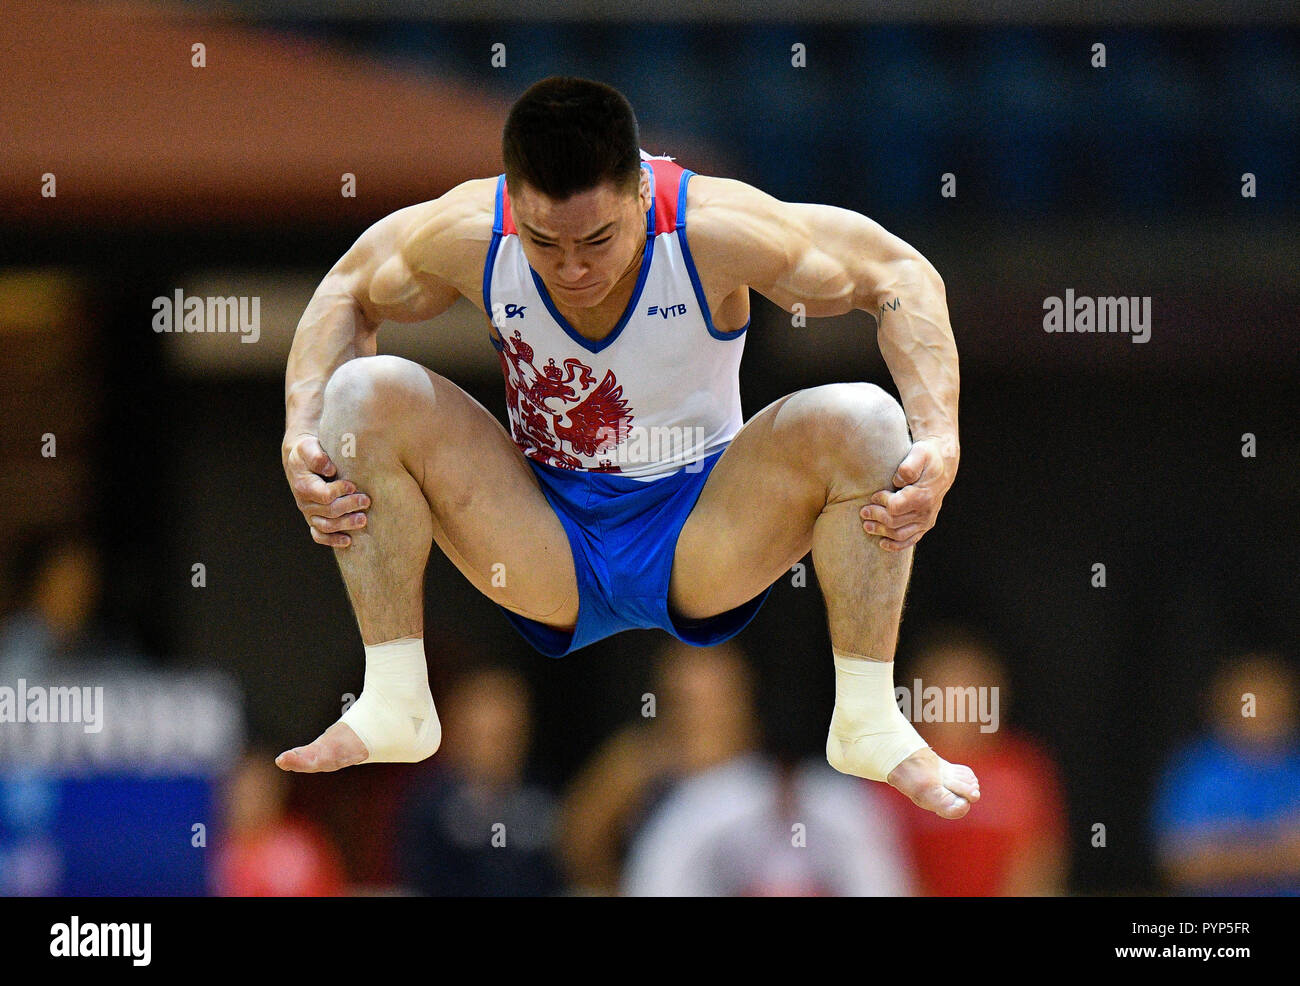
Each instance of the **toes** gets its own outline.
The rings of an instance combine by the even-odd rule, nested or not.
[[[954,789],[954,785],[942,781],[927,789],[920,798],[915,799],[917,804],[932,811],[941,817],[948,819],[954,819],[962,817],[970,811],[972,801]]]
[[[274,761],[282,770],[308,773],[336,771],[346,766],[350,766],[365,762],[369,755],[367,747],[351,727],[344,723],[337,724],[310,744],[283,752]]]
[[[945,799],[936,810],[937,814],[946,819],[957,819],[965,816],[971,808],[971,802],[964,798],[947,791]]]
[[[319,770],[319,758],[313,748],[315,744],[311,746],[295,748],[285,752],[275,759],[276,764],[284,770],[295,772],[315,772]]]
[[[971,770],[963,765],[949,765],[943,772],[943,786],[956,795],[973,803],[979,800],[980,792],[978,779]]]
[[[945,819],[958,819],[964,817],[980,798],[979,783],[973,772],[967,766],[950,764],[940,759],[937,771],[932,768],[926,772],[929,776],[925,778],[918,777],[913,780],[922,782],[915,789],[901,777],[895,779],[904,782],[901,787],[918,806],[930,811]]]

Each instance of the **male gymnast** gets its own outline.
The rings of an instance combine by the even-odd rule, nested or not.
[[[363,694],[316,740],[276,758],[284,770],[317,772],[372,762],[416,762],[434,754],[442,738],[423,650],[423,576],[432,543],[545,655],[559,656],[625,629],[654,626],[699,647],[727,640],[750,622],[775,582],[810,550],[828,612],[836,691],[825,754],[841,772],[888,783],[942,818],[961,818],[980,797],[975,774],[932,751],[895,704],[893,661],[914,546],[931,527],[958,467],[958,364],[941,276],[915,249],[859,213],[824,205],[784,203],[741,181],[699,175],[641,151],[633,109],[617,90],[589,80],[553,77],[532,85],[511,108],[503,132],[504,175],[464,182],[435,200],[401,209],[370,227],[322,280],[298,326],[286,373],[285,472],[315,541],[333,547],[366,645]],[[744,423],[737,383],[752,288],[786,310],[816,317],[866,310],[878,319],[878,342],[903,403],[870,383],[832,383],[786,395]],[[375,354],[380,323],[432,319],[463,296],[482,310],[504,374],[511,434],[452,381],[409,360]]]

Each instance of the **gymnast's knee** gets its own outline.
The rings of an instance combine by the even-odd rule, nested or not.
[[[838,383],[811,388],[792,396],[791,402],[799,402],[796,408],[786,407],[798,415],[796,432],[828,486],[835,494],[832,499],[841,499],[857,495],[868,496],[881,489],[891,488],[894,472],[912,445],[904,410],[894,397],[878,386],[868,383]]]

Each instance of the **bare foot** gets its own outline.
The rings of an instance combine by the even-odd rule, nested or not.
[[[355,731],[344,722],[340,721],[331,726],[311,744],[284,752],[276,758],[275,762],[282,770],[298,772],[329,772],[364,762],[370,753]]]
[[[965,816],[980,797],[978,781],[972,770],[968,766],[950,763],[938,756],[932,749],[926,748],[910,755],[888,775],[887,782],[906,795],[917,805],[946,819],[957,819]]]

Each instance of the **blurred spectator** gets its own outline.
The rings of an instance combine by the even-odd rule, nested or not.
[[[895,789],[887,792],[916,865],[920,894],[927,896],[1031,896],[1063,894],[1068,864],[1064,799],[1057,765],[1040,743],[1006,726],[1008,699],[1005,670],[993,645],[971,629],[939,626],[920,640],[913,660],[905,661],[895,672],[895,689],[906,689],[904,711],[911,702],[911,719],[926,741],[945,759],[970,766],[980,780],[981,800],[963,819],[949,820],[920,809]]]
[[[1210,733],[1188,743],[1171,758],[1158,787],[1153,820],[1160,864],[1168,884],[1181,893],[1200,895],[1300,895],[1300,740],[1297,736],[1297,693],[1295,673],[1274,654],[1244,655],[1226,663],[1214,678],[1209,696]]]
[[[731,643],[701,650],[673,640],[658,655],[654,688],[655,714],[623,728],[606,741],[570,784],[562,808],[560,841],[569,881],[578,892],[611,895],[618,892],[623,861],[631,835],[654,803],[677,778],[702,772],[753,750],[757,744],[757,727],[752,705],[750,673],[737,647]]]
[[[909,884],[893,832],[871,792],[819,762],[791,769],[757,752],[759,730],[754,708],[752,675],[735,643],[700,649],[672,641],[661,651],[654,694],[655,716],[624,729],[608,741],[571,787],[564,809],[565,857],[576,885],[583,891],[637,895],[870,895],[907,893]],[[626,853],[627,871],[620,881],[622,858]]]
[[[225,796],[225,825],[214,868],[214,889],[217,895],[251,897],[336,896],[344,892],[344,874],[338,854],[324,834],[309,820],[288,815],[286,808],[291,776],[275,766],[270,751],[253,751],[246,755],[229,779]]]
[[[140,662],[136,652],[114,641],[97,617],[103,578],[100,554],[91,541],[75,533],[38,532],[27,536],[16,553],[11,576],[17,607],[0,628],[0,681],[10,682],[19,677],[39,679],[58,674],[68,666],[96,661],[111,661],[117,671],[127,664]]]
[[[629,896],[899,896],[911,893],[909,870],[895,829],[878,794],[830,768],[824,761],[809,761],[792,770],[753,752],[682,780],[662,802],[637,835],[629,853],[622,891]]]
[[[525,680],[516,672],[500,669],[472,671],[455,681],[440,709],[444,737],[441,749],[412,788],[399,815],[399,874],[407,887],[429,896],[534,896],[556,894],[563,889],[553,854],[555,805],[550,794],[523,781],[531,730],[530,698]]]

